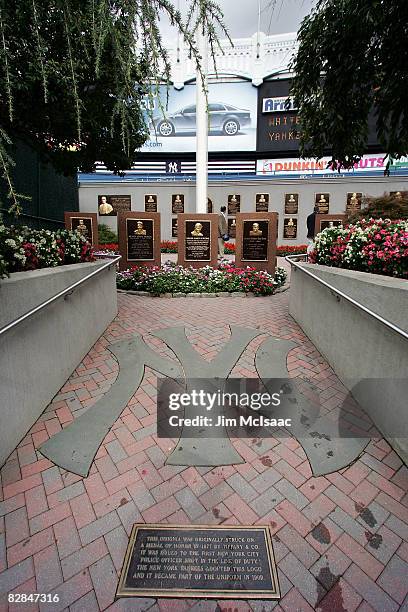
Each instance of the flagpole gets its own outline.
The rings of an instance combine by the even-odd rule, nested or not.
[[[196,71],[196,213],[207,213],[208,165],[208,117],[206,96],[203,87],[203,80],[198,68]],[[201,59],[201,66],[204,77],[204,86],[207,90],[208,58],[208,45],[207,36],[203,34],[202,27],[197,28],[197,45]]]

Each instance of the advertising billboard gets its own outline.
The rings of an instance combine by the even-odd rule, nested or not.
[[[291,83],[290,79],[276,79],[262,83],[258,89],[257,147],[257,152],[264,153],[292,152],[296,155],[299,150],[299,143],[302,132],[302,128],[299,113],[295,106],[293,98],[289,96]],[[379,147],[376,131],[376,117],[374,110],[369,113],[368,120],[367,146]]]
[[[224,82],[210,83],[208,96],[209,122],[209,133],[208,144],[210,152],[227,151],[254,151],[256,147],[257,101],[257,89],[249,82]],[[194,152],[196,147],[196,84],[185,84],[183,89],[177,90],[170,86],[168,103],[166,107],[167,91],[165,85],[159,88],[159,98],[153,98],[153,119],[149,118],[150,137],[140,149],[140,152],[156,152],[161,153]]]

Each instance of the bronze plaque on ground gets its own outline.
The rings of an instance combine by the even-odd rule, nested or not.
[[[317,214],[315,218],[315,235],[319,233],[323,230],[329,227],[336,227],[340,225],[345,225],[347,221],[347,217],[345,214],[331,215]]]
[[[182,194],[176,194],[172,195],[172,214],[184,213],[184,195]]]
[[[263,194],[256,194],[256,212],[268,212],[269,204],[269,194],[261,193]]]
[[[133,265],[146,265],[150,266],[155,265],[160,265],[161,258],[160,247],[160,213],[132,212],[127,213],[120,213],[118,216],[118,226],[119,248],[122,258],[119,265],[121,270],[125,269]]]
[[[177,216],[178,250],[178,264],[184,266],[191,266],[196,268],[208,265],[215,266],[217,262],[218,246],[218,215],[214,213],[184,213]]]
[[[277,212],[257,213],[251,213],[238,213],[236,217],[237,230],[236,231],[236,253],[235,262],[237,267],[244,267],[249,265],[258,270],[265,270],[274,275],[276,264],[276,260],[278,217]]]
[[[98,234],[97,213],[64,212],[65,228],[69,230],[74,230],[82,234],[94,248],[98,248]]]
[[[298,197],[299,197],[298,193],[293,193],[289,194],[285,194],[285,208],[284,210],[285,214],[292,215],[298,214]]]
[[[155,194],[146,194],[144,197],[145,208],[145,212],[157,212],[157,195]]]
[[[270,532],[268,526],[219,526],[144,524],[135,524],[132,530],[120,577],[116,597],[160,597],[234,599],[280,599],[280,591]]]
[[[176,218],[172,218],[171,222],[172,228],[172,236],[173,238],[177,238],[178,234],[178,223],[177,216]]]
[[[228,218],[228,234],[230,237],[231,238],[235,238],[236,236],[236,219],[235,217],[233,218]]]
[[[283,237],[283,239],[288,240],[293,240],[297,238],[297,219],[295,218],[296,219],[289,217],[291,218],[284,218]]]
[[[129,211],[131,210],[131,195],[98,195],[98,212],[100,216],[117,216],[119,213]]]
[[[316,203],[319,209],[319,214],[328,214],[329,210],[330,193],[319,193],[315,195],[315,205]]]
[[[233,194],[228,196],[228,215],[234,215],[238,212],[240,212],[240,195]]]

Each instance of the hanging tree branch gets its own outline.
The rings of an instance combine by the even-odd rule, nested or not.
[[[146,94],[152,103],[154,94],[158,97],[160,109],[165,112],[158,94],[160,85],[170,83],[171,67],[169,56],[161,37],[159,25],[160,17],[165,15],[181,34],[204,84],[202,62],[195,36],[199,28],[207,36],[211,55],[215,58],[216,47],[221,48],[217,32],[229,39],[220,8],[214,0],[189,0],[185,19],[170,0],[40,0],[21,0],[17,3],[0,0],[0,163],[0,171],[5,181],[12,210],[19,211],[19,196],[12,186],[9,141],[21,140],[36,150],[44,160],[51,161],[56,169],[68,174],[75,174],[78,169],[88,172],[94,170],[96,161],[104,163],[108,169],[118,172],[132,163],[135,152],[147,140],[148,134],[144,105]]]

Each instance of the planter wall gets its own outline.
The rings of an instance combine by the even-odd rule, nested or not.
[[[37,419],[117,313],[117,296],[115,282],[115,270],[113,266],[84,283],[70,295],[56,301],[0,338],[0,466],[4,462]],[[14,273],[9,279],[0,280],[0,328],[11,321],[106,263],[102,261],[64,266],[28,272]]]
[[[370,316],[341,298],[299,269],[292,267],[289,312],[328,361],[347,388],[353,391],[353,395],[402,458],[408,463],[408,341]],[[408,282],[400,279],[310,264],[301,264],[302,268],[309,270],[325,281],[404,330],[408,332]],[[372,379],[369,392],[360,383],[365,379]]]

